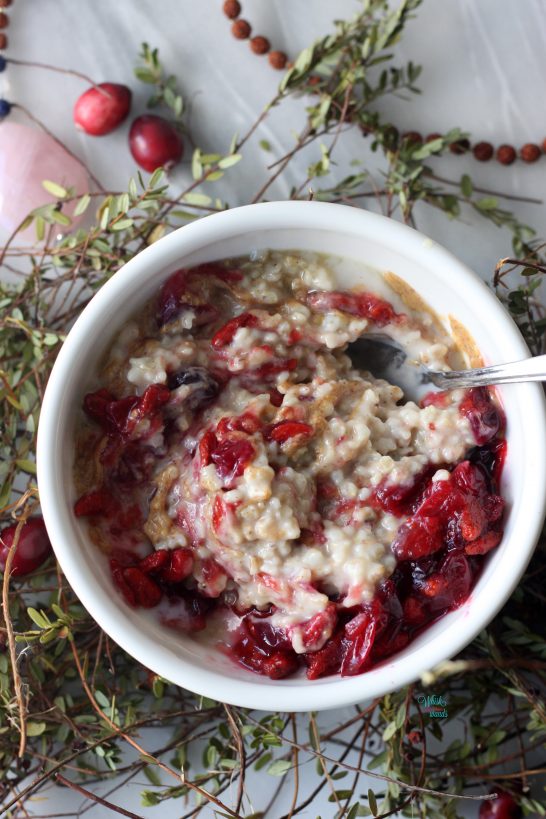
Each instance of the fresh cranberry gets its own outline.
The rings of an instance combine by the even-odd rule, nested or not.
[[[521,809],[511,794],[502,790],[496,790],[497,796],[495,799],[482,802],[479,812],[479,819],[519,819],[523,815]]]
[[[28,519],[21,527],[11,567],[11,576],[21,576],[29,574],[43,564],[52,551],[51,545],[42,517]],[[18,524],[13,524],[3,529],[0,533],[0,569],[4,571],[9,552],[13,545]]]
[[[129,145],[133,158],[145,171],[152,172],[161,167],[169,168],[175,165],[181,160],[183,153],[183,142],[179,131],[171,122],[159,116],[151,114],[147,114],[137,117],[132,123],[129,134]]]
[[[90,88],[79,97],[74,105],[73,116],[74,122],[77,128],[90,135],[101,136],[109,133],[116,129],[126,117],[130,110],[132,94],[130,89],[124,85],[112,83],[102,83],[97,86]]]
[[[371,320],[379,327],[392,323],[399,323],[405,319],[404,315],[396,312],[390,303],[367,292],[356,293],[335,291],[315,291],[308,295],[307,302],[311,308],[321,312],[328,312],[335,310]]]
[[[480,446],[492,440],[503,427],[503,419],[500,412],[495,405],[486,387],[470,388],[460,405],[460,413],[469,420],[476,442]]]
[[[281,443],[293,437],[300,436],[309,437],[313,435],[313,427],[308,424],[302,422],[286,420],[267,425],[263,431],[264,440]]]
[[[250,313],[243,313],[231,319],[215,333],[211,341],[212,346],[216,349],[220,349],[230,344],[239,328],[250,327],[256,327],[258,323],[257,317]]]
[[[241,476],[247,466],[253,458],[255,454],[255,450],[252,444],[248,440],[242,439],[238,439],[233,441],[226,441],[219,443],[212,452],[210,457],[216,467],[216,471],[226,487],[230,487],[235,479]]]

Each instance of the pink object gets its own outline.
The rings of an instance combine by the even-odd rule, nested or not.
[[[55,201],[55,197],[45,190],[42,183],[45,179],[65,187],[74,187],[77,194],[83,195],[89,191],[88,175],[84,167],[49,136],[38,129],[11,122],[2,122],[0,126],[0,226],[11,233],[34,208]],[[35,237],[34,224],[20,234],[21,239],[28,241]],[[75,201],[62,209],[70,216],[75,206]],[[59,232],[67,229],[58,224]]]

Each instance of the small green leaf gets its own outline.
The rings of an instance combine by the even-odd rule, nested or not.
[[[51,623],[43,612],[40,612],[35,609],[31,607],[27,607],[27,612],[32,621],[42,629],[46,629],[50,627]]]
[[[35,475],[36,473],[36,465],[33,461],[26,459],[17,459],[16,464],[24,473]]]
[[[269,152],[272,151],[272,147],[269,141],[264,139],[261,139],[259,143],[260,147],[265,151]]]
[[[42,735],[46,729],[47,726],[45,722],[41,722],[27,721],[26,726],[26,732],[28,737],[34,737]]]
[[[488,197],[483,197],[475,202],[475,206],[482,211],[490,211],[496,209],[498,206],[498,198],[490,196]]]
[[[80,198],[75,207],[74,212],[74,216],[79,216],[83,214],[86,210],[90,204],[91,198],[88,194],[86,194]]]
[[[65,188],[58,184],[52,181],[48,180],[43,180],[42,185],[44,189],[57,199],[63,199],[68,196],[68,192]]]
[[[397,728],[396,727],[396,723],[393,721],[388,724],[383,733],[383,739],[386,743],[393,737],[396,732]]]
[[[460,185],[461,191],[463,195],[467,198],[471,198],[473,191],[473,186],[471,178],[468,174],[464,174],[461,178]]]
[[[218,162],[218,166],[222,169],[226,169],[240,162],[242,158],[242,154],[233,154],[223,158]]]
[[[292,765],[291,760],[287,760],[279,759],[272,763],[267,770],[267,773],[273,776],[281,776],[288,772],[287,771],[291,769]]]
[[[368,789],[368,795],[367,793],[369,805],[373,816],[378,816],[378,810],[376,798],[374,792],[370,789]]]
[[[193,192],[189,192],[184,195],[183,199],[189,204],[204,206],[207,206],[211,204],[211,197],[204,194]]]
[[[134,222],[132,218],[125,218],[114,223],[109,227],[113,231],[120,231],[125,230],[133,226]]]

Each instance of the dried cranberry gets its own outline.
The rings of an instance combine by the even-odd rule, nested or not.
[[[149,577],[137,567],[130,567],[123,569],[123,579],[126,583],[133,593],[137,604],[144,608],[154,608],[160,601],[162,596],[162,592],[159,586]]]
[[[367,292],[353,293],[334,291],[316,291],[308,294],[307,302],[311,308],[321,312],[327,312],[335,310],[371,320],[378,326],[384,326],[390,323],[399,323],[405,319],[405,315],[396,312],[390,303]]]
[[[252,444],[248,441],[244,439],[239,439],[232,441],[225,441],[218,444],[211,453],[210,458],[216,467],[216,471],[226,487],[230,487],[234,480],[242,475],[246,467],[253,458],[255,454],[255,450]]]
[[[258,323],[257,317],[250,313],[243,313],[230,320],[216,332],[211,341],[212,346],[216,349],[222,348],[230,344],[239,328],[248,327],[256,327]]]
[[[222,418],[217,425],[216,433],[219,438],[223,438],[229,433],[235,431],[244,432],[248,434],[252,434],[258,431],[261,426],[260,420],[252,413],[246,412],[239,416],[227,416]]]
[[[512,795],[504,790],[497,789],[495,799],[482,802],[479,812],[479,819],[519,819],[523,815],[521,809]]]
[[[471,427],[477,444],[481,446],[490,441],[496,436],[503,426],[503,419],[499,411],[491,399],[489,391],[483,387],[469,389],[460,406],[460,413],[468,418]]]
[[[202,465],[205,466],[211,463],[211,457],[213,450],[217,447],[218,443],[215,433],[212,429],[207,429],[200,440],[198,449]]]
[[[277,652],[265,658],[262,665],[263,673],[271,679],[276,680],[284,678],[295,672],[299,667],[300,663],[297,656],[294,652]]]
[[[264,427],[263,434],[265,440],[281,443],[293,437],[300,436],[310,437],[314,432],[313,427],[306,423],[295,421],[281,421],[276,423],[270,424]]]
[[[53,550],[42,517],[29,518],[21,527],[11,566],[11,576],[18,576],[26,575],[40,567]],[[17,524],[13,524],[0,531],[0,569],[4,571],[8,555],[13,546],[17,529]]]

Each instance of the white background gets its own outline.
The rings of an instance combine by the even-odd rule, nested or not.
[[[168,71],[177,74],[182,92],[192,108],[192,129],[195,140],[205,151],[226,151],[234,131],[244,132],[274,93],[281,74],[270,69],[266,58],[252,55],[247,43],[233,39],[218,0],[17,0],[10,9],[9,56],[77,69],[100,81],[124,82],[134,89],[133,114],[143,112],[149,88],[134,80],[132,72],[142,39],[157,47]],[[544,93],[546,70],[546,11],[542,0],[425,0],[417,19],[408,26],[402,45],[397,48],[397,64],[409,59],[425,67],[418,84],[424,93],[408,102],[389,98],[381,107],[402,130],[443,131],[455,126],[470,131],[474,138],[520,145],[528,141],[541,143],[546,136]],[[26,106],[81,157],[109,190],[124,190],[135,167],[127,148],[127,124],[107,138],[93,139],[74,131],[71,115],[73,101],[86,88],[79,79],[13,66],[0,76],[0,95]],[[252,24],[254,33],[267,35],[275,47],[293,56],[316,37],[329,31],[333,19],[346,16],[359,9],[356,0],[243,0],[244,15]],[[291,145],[291,132],[302,120],[303,102],[294,102],[272,115],[245,151],[243,162],[214,188],[233,205],[249,202],[266,178],[265,164],[283,154]],[[486,279],[490,278],[497,259],[510,253],[509,236],[469,215],[461,223],[449,222],[443,215],[424,210],[416,215],[420,229],[448,247]],[[447,157],[436,166],[440,174],[455,180],[468,171],[477,185],[517,195],[542,198],[546,174],[546,158],[529,167],[520,162],[508,169],[493,162],[483,165],[468,158]],[[124,789],[123,805],[144,816],[176,817],[183,814],[183,805],[143,809],[139,807],[138,790],[148,783],[142,781]],[[77,808],[81,801],[68,791],[50,790],[47,801],[35,803],[32,813],[57,815]],[[292,184],[304,180],[307,161],[316,161],[318,152],[302,157],[269,192],[270,198],[285,198]],[[369,147],[359,133],[344,138],[335,175],[341,175],[344,157],[369,159]],[[509,207],[544,235],[544,206],[513,203]],[[263,808],[276,781],[264,774],[250,784],[255,810]],[[331,803],[319,800],[301,816],[328,818],[335,812]],[[190,177],[187,163],[171,174],[175,189]],[[114,815],[96,805],[86,812],[90,819]],[[324,723],[347,719],[349,709],[325,716]],[[257,140],[267,138],[274,150],[266,156]],[[281,814],[281,806],[268,815],[275,819]],[[466,815],[477,816],[477,808],[473,804]],[[305,793],[306,766],[300,772]],[[289,792],[282,803],[285,810],[291,800]]]

